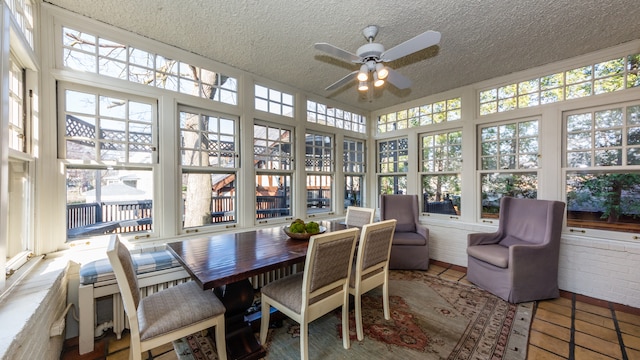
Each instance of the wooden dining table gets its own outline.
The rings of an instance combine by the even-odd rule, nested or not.
[[[248,278],[273,270],[304,262],[306,257],[308,241],[289,238],[284,232],[282,226],[233,233],[220,234],[168,243],[168,248],[191,276],[204,290],[212,289],[225,306],[227,353],[229,359],[243,360],[258,359],[266,356],[266,351],[256,339],[250,325],[245,318],[246,311],[254,304],[254,289]],[[319,225],[324,227],[329,232],[349,228],[344,223],[337,221],[318,221]]]

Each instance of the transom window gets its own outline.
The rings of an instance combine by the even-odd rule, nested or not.
[[[398,130],[441,123],[450,121],[461,120],[461,98],[453,98],[407,109],[383,115],[378,118],[377,133],[383,133]]]
[[[307,121],[310,122],[334,127],[361,133],[366,133],[366,117],[359,114],[328,106],[324,104],[309,100],[307,100]]]
[[[255,84],[255,109],[258,110],[274,114],[289,117],[294,117],[294,97],[290,94]]]
[[[237,80],[232,77],[169,57],[158,54],[67,27],[62,27],[63,37],[62,42],[63,54],[62,65],[70,69],[93,73],[160,88],[228,104],[237,105]]]
[[[484,115],[524,108],[595,95],[613,92],[640,86],[640,78],[638,71],[640,64],[640,53],[630,55],[543,76],[495,88],[484,90],[479,93],[480,109],[480,115]]]

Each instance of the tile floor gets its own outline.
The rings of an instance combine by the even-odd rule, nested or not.
[[[528,360],[546,359],[552,360],[559,359],[581,360],[594,359],[620,359],[625,360],[640,359],[640,309],[611,303],[562,291],[561,298],[537,302],[529,336]],[[129,336],[125,334],[119,341],[112,335],[106,335],[101,339],[96,341],[95,350],[91,353],[80,356],[78,352],[77,337],[66,342],[60,360],[123,360],[128,359]],[[439,262],[432,262],[428,272],[440,277],[469,284],[466,278],[466,268]],[[154,360],[178,360],[170,343],[143,355],[143,359]]]

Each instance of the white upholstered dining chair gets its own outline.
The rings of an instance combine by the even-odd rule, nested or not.
[[[130,252],[120,241],[117,235],[112,235],[108,247],[107,254],[115,275],[129,323],[131,341],[129,353],[129,359],[140,360],[142,352],[209,328],[215,327],[215,339],[219,359],[226,360],[225,323],[225,307],[212,291],[203,291],[196,282],[191,281],[174,286],[142,298],[139,291],[138,282]]]
[[[372,223],[374,218],[375,213],[375,209],[369,208],[352,206],[348,206],[345,219],[345,224],[347,225],[361,227],[366,224]]]
[[[260,332],[260,342],[265,345],[269,326],[270,308],[274,307],[287,316],[300,324],[300,345],[301,359],[308,360],[308,324],[338,307],[342,306],[343,345],[346,350],[350,347],[349,330],[349,296],[348,285],[359,229],[353,228],[313,236],[310,238],[305,263],[304,272],[294,274],[267,284],[261,290],[262,314]]]
[[[363,340],[364,336],[363,331],[362,316],[361,295],[379,286],[382,286],[383,294],[383,306],[384,316],[386,320],[390,320],[389,297],[388,283],[389,263],[391,245],[396,225],[396,220],[392,219],[364,225],[361,231],[354,268],[352,268],[349,289],[349,293],[354,296],[355,308],[355,315],[357,335],[358,340]]]

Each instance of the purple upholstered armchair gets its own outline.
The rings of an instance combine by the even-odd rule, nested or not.
[[[428,246],[429,234],[429,230],[424,226],[419,223],[418,195],[380,195],[380,220],[396,219],[397,223],[392,243],[389,265],[389,269],[402,269],[427,270],[429,263],[429,250]]]
[[[503,197],[500,203],[500,217],[498,231],[494,233],[477,233],[469,234],[467,251],[468,257],[467,277],[469,281],[512,303],[517,303],[559,297],[558,272],[559,251],[565,204],[559,201],[540,200]]]

